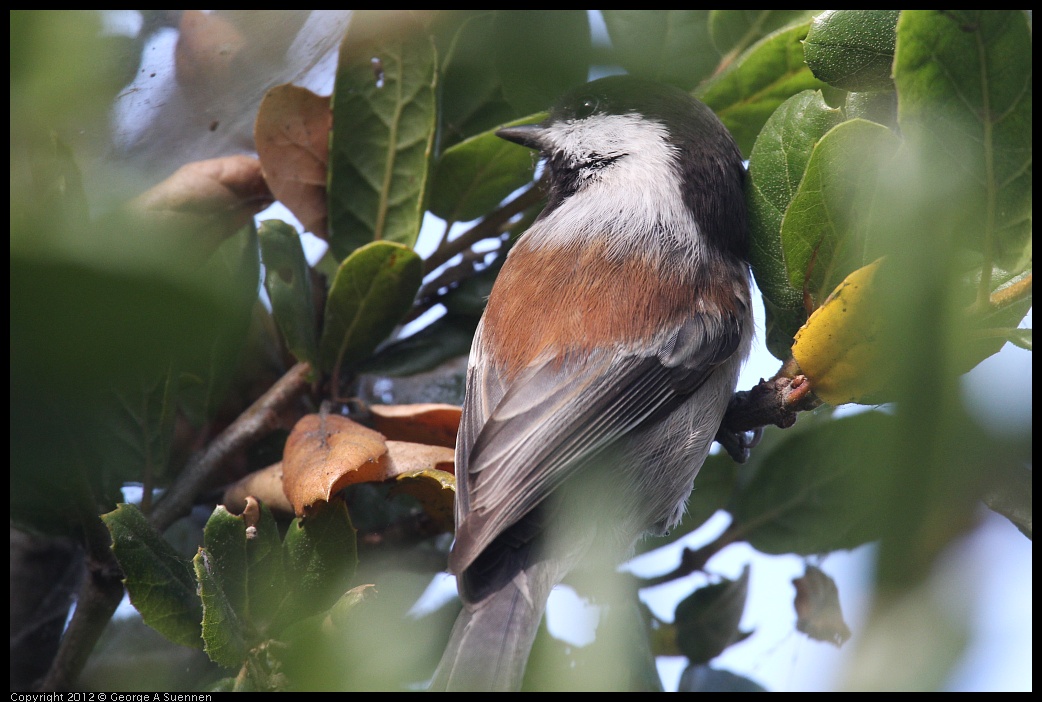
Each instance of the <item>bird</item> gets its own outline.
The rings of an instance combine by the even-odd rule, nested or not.
[[[627,75],[614,75],[580,85],[557,100],[541,123],[500,128],[497,136],[539,152],[547,191],[545,208],[511,248],[493,286],[472,343],[456,451],[455,537],[447,559],[463,604],[430,685],[431,690],[518,691],[550,591],[597,552],[623,561],[645,534],[666,534],[681,518],[695,478],[709,452],[751,346],[753,330],[743,158],[731,134],[709,107],[679,88]]]

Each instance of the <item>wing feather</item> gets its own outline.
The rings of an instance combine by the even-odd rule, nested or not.
[[[465,466],[457,524],[457,540],[450,562],[454,571],[462,572],[496,539],[531,512],[590,458],[646,423],[675,409],[701,387],[716,368],[738,350],[745,316],[696,316],[685,321],[649,353],[646,344],[635,349],[598,351],[579,359],[563,354],[527,368],[506,386],[491,360],[476,352],[468,376],[468,405],[461,423],[457,466]]]

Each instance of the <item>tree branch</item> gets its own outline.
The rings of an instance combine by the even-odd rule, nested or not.
[[[285,374],[202,451],[194,455],[175,483],[157,504],[151,516],[151,523],[161,532],[188,511],[194,500],[205,487],[212,476],[228,456],[277,427],[279,411],[307,388],[312,368],[308,363],[298,363]]]
[[[109,533],[99,518],[95,514],[85,518],[86,574],[77,599],[75,611],[63,636],[58,650],[47,674],[40,682],[37,690],[51,692],[70,690],[84,667],[98,640],[122,599],[123,594],[122,573],[111,550]]]

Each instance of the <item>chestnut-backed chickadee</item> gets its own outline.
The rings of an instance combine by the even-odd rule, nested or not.
[[[501,137],[539,151],[544,158],[549,194],[545,209],[508,254],[473,340],[456,452],[456,533],[448,564],[457,577],[463,606],[432,684],[434,690],[517,690],[551,589],[595,551],[624,558],[644,533],[662,533],[677,523],[736,386],[739,369],[750,348],[752,327],[742,157],[731,135],[709,108],[681,90],[626,76],[612,76],[583,85],[560,100],[541,124],[500,129]]]

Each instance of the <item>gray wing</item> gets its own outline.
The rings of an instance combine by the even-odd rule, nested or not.
[[[468,371],[467,399],[457,449],[458,507],[456,541],[449,563],[458,574],[468,567],[494,540],[536,508],[580,466],[582,459],[598,452],[650,420],[668,413],[688,399],[741,344],[744,319],[727,315],[723,318],[700,315],[685,321],[655,352],[626,354],[605,351],[580,360],[553,359],[525,370],[506,387],[495,370],[480,362]]]

